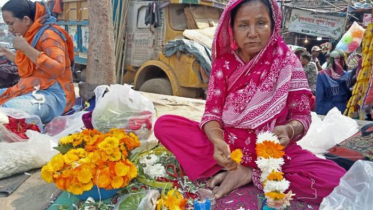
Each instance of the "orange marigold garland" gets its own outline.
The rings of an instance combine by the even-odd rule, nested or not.
[[[261,181],[263,184],[263,188],[265,195],[267,199],[267,206],[278,209],[284,209],[288,206],[290,206],[290,201],[294,195],[290,190],[286,195],[285,191],[289,188],[290,184],[284,177],[282,171],[281,173],[281,168],[284,163],[283,157],[285,153],[284,148],[280,143],[279,139],[272,133],[268,132],[264,132],[259,134],[257,139],[256,146],[257,160],[256,162],[258,167],[261,171]]]
[[[80,195],[85,191],[91,190],[94,185],[107,190],[121,188],[127,186],[131,180],[137,177],[137,168],[128,158],[130,151],[140,146],[140,142],[136,135],[131,133],[127,134],[123,129],[113,129],[105,134],[95,130],[83,130],[82,132],[70,135],[61,139],[57,148],[60,153],[53,157],[46,165],[42,167],[41,176],[46,182],[50,183],[54,182],[59,189],[68,191],[76,195]]]

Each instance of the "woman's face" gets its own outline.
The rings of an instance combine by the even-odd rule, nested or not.
[[[2,13],[4,21],[8,26],[8,30],[14,35],[20,35],[25,36],[25,35],[27,31],[30,27],[32,23],[31,19],[30,18],[25,16],[23,19],[21,19],[14,17],[12,12],[8,11],[4,10],[6,11],[2,11]]]
[[[247,61],[251,59],[265,47],[269,41],[272,33],[271,24],[271,19],[266,5],[259,1],[254,1],[245,4],[240,8],[238,10],[234,20],[233,31],[234,37],[239,47],[239,49],[242,54],[244,60]]]

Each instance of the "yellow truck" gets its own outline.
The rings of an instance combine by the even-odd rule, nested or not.
[[[164,47],[169,43],[176,40],[185,40],[185,31],[193,29],[203,30],[217,25],[219,17],[223,10],[226,4],[226,0],[162,0],[156,1],[130,0],[127,15],[125,33],[124,67],[125,71],[124,77],[119,79],[125,83],[134,84],[134,89],[148,92],[187,97],[203,97],[208,81],[209,72],[204,69],[200,59],[192,53],[183,51],[179,51],[167,56],[164,51]],[[88,49],[87,40],[88,20],[85,20],[88,12],[82,5],[85,5],[84,0],[78,1],[64,0],[65,8],[64,14],[59,17],[59,24],[64,26],[75,39],[76,47],[76,59],[80,65],[84,76],[84,60]],[[210,43],[195,41],[189,42],[196,42],[209,49],[212,41],[210,32]],[[113,11],[116,12],[116,5],[121,5],[121,2],[126,0],[112,0],[114,7]],[[77,20],[75,24],[69,17],[72,13]],[[73,9],[75,4],[81,8]]]

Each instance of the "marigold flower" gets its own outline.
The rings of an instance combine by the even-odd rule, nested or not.
[[[115,172],[117,176],[126,176],[128,173],[130,169],[130,167],[126,165],[122,162],[117,162],[115,165]]]
[[[83,191],[88,191],[92,189],[93,185],[93,183],[91,182],[86,183],[88,184],[83,184],[82,187]]]
[[[157,209],[162,209],[162,207],[166,207],[167,209],[174,210],[185,210],[186,208],[187,199],[184,199],[182,195],[175,189],[171,189],[167,194],[168,195],[162,195],[161,199],[157,201]]]
[[[83,138],[79,136],[80,137],[75,137],[72,143],[74,147],[76,147],[82,144],[83,140]]]
[[[65,179],[63,178],[60,178],[56,179],[55,183],[58,189],[65,190],[66,190]]]
[[[266,196],[273,200],[280,200],[284,198],[285,196],[285,194],[283,193],[278,192],[274,191],[266,193],[265,194]]]
[[[273,170],[268,176],[267,178],[268,180],[277,181],[281,181],[283,178],[283,174],[282,172],[278,172]]]
[[[67,191],[68,191],[75,195],[81,195],[83,192],[83,187],[80,183],[76,183],[74,184],[73,184],[69,186],[68,185]]]
[[[90,182],[92,178],[92,174],[90,169],[88,168],[83,168],[78,174],[78,179],[81,183],[85,184]]]
[[[56,155],[51,159],[50,164],[50,168],[51,168],[53,172],[55,172],[63,168],[65,162],[64,161],[63,155],[62,154],[58,154]]]
[[[64,155],[59,154],[52,158],[52,160],[42,168],[41,177],[48,182],[55,182],[58,188],[62,189],[77,195],[89,190],[95,185],[99,188],[104,188],[108,190],[115,188],[119,188],[127,186],[131,180],[137,176],[137,167],[128,159],[128,154],[129,150],[126,144],[126,140],[131,149],[140,146],[137,136],[133,134],[128,134],[122,129],[112,129],[109,133],[103,134],[96,130],[84,130],[80,132],[61,139],[60,144],[65,144],[64,149],[69,149]]]
[[[242,151],[241,149],[237,149],[233,151],[230,156],[232,160],[236,162],[237,163],[241,163],[243,155]]]
[[[64,160],[66,164],[70,164],[74,162],[79,160],[79,156],[75,154],[75,150],[73,149],[72,149],[63,156],[63,160]]]
[[[280,144],[277,144],[273,142],[269,141],[264,141],[263,143],[257,144],[256,149],[257,155],[258,157],[269,158],[280,158],[284,156],[285,152],[283,151],[284,147]]]
[[[50,183],[54,181],[53,176],[52,169],[51,169],[49,164],[48,164],[44,166],[43,166],[41,170],[41,175],[42,179],[48,183]]]
[[[107,187],[110,183],[111,182],[110,175],[107,173],[99,173],[101,174],[97,175],[98,177],[98,181],[97,186],[101,188],[103,188]]]
[[[129,167],[130,165],[130,172],[129,170],[130,178],[132,179],[136,177],[137,177],[138,171],[136,166],[128,159],[126,159],[126,163]]]
[[[110,161],[117,161],[121,160],[122,154],[118,148],[116,148],[113,152],[111,156],[109,158]]]
[[[113,178],[111,182],[111,184],[114,189],[118,189],[118,188],[122,187],[124,181],[122,177],[118,176],[117,176]]]
[[[61,144],[68,144],[73,142],[73,140],[70,136],[66,136],[66,137],[61,138],[59,142]]]

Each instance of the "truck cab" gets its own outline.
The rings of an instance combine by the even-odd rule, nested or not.
[[[125,45],[123,55],[123,68],[118,80],[119,83],[126,83],[134,85],[134,89],[147,92],[187,97],[202,97],[208,84],[208,75],[201,65],[200,61],[191,53],[179,51],[169,57],[163,52],[164,46],[171,41],[176,40],[185,39],[183,33],[187,30],[195,29],[200,30],[211,27],[216,27],[220,16],[226,4],[226,0],[215,1],[211,0],[162,0],[156,1],[157,5],[158,24],[145,24],[145,19],[148,11],[154,9],[151,5],[154,1],[134,0],[130,0],[129,4],[128,11],[120,11],[120,15],[127,13],[124,41],[125,39]],[[71,29],[75,33],[77,38],[76,49],[78,60],[86,59],[85,53],[88,49],[87,35],[88,27],[85,26],[89,20],[81,19],[80,21],[74,22],[65,18],[66,28],[72,36]],[[78,8],[82,17],[88,11],[83,8]],[[120,5],[122,0],[113,0],[113,5]],[[117,8],[114,7],[113,12],[118,14]],[[76,30],[72,25],[77,25]],[[211,49],[211,46],[204,46]],[[212,41],[213,33],[210,37]],[[202,78],[207,76],[207,80]]]

